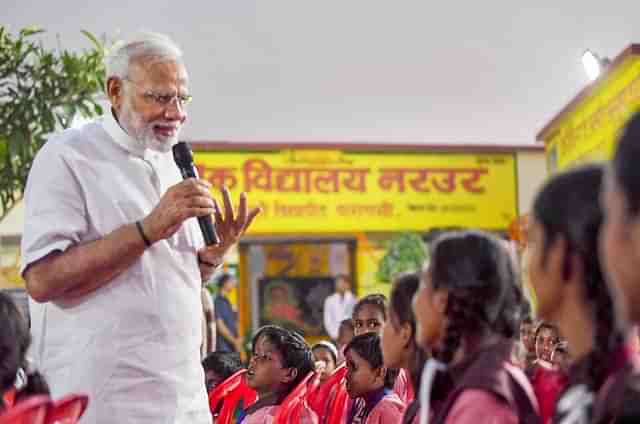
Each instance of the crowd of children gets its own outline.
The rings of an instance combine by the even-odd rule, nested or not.
[[[261,328],[253,338],[251,359],[246,375],[246,384],[257,392],[258,400],[244,411],[243,423],[274,423],[285,398],[314,369],[320,382],[315,390],[328,382],[342,368],[345,375],[326,402],[334,402],[338,391],[344,390],[350,398],[344,405],[340,422],[348,424],[409,423],[434,422],[438,423],[495,422],[549,423],[555,411],[556,399],[568,383],[567,365],[569,350],[566,342],[561,342],[555,325],[522,316],[524,302],[517,280],[517,272],[507,249],[497,238],[481,232],[469,231],[447,234],[433,244],[429,263],[422,272],[403,275],[394,282],[389,299],[380,294],[367,295],[355,305],[352,318],[353,330],[351,335],[348,323],[341,325],[339,348],[329,341],[320,342],[311,347],[297,334],[281,327],[269,326]],[[327,422],[328,407],[321,408],[325,416],[308,406],[300,421],[306,423]],[[223,360],[213,361],[208,358],[204,364],[208,375],[222,376]],[[226,366],[226,374],[231,376],[237,369]],[[428,374],[427,369],[437,370]]]

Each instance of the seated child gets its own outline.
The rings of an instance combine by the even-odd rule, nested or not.
[[[402,419],[405,408],[405,404],[400,399],[392,390],[398,370],[387,369],[383,364],[383,359],[379,336],[375,333],[365,333],[354,338],[346,347],[345,354],[347,367],[346,386],[350,398],[354,400],[352,405],[347,414],[347,424],[362,424],[399,423]]]
[[[375,333],[379,335],[387,319],[388,302],[386,297],[381,294],[372,294],[364,297],[354,307],[353,314],[354,332],[355,336],[371,332]],[[412,399],[408,374],[405,369],[400,369],[393,389],[398,395],[403,402],[408,404]]]
[[[246,415],[242,422],[244,424],[271,424],[279,411],[279,406],[286,397],[314,368],[313,356],[311,350],[305,341],[300,335],[275,325],[269,325],[261,328],[254,337],[252,343],[252,356],[248,367],[247,378],[248,385],[258,393],[258,401],[245,410]]]
[[[388,302],[386,297],[381,294],[370,294],[359,300],[354,307],[352,316],[354,328],[354,335],[357,336],[365,333],[372,332],[379,334],[387,318],[387,312]]]
[[[205,373],[205,384],[208,392],[210,392],[219,384],[244,367],[237,353],[229,352],[212,352],[204,359],[202,363]]]
[[[559,371],[564,375],[568,375],[569,367],[570,369],[571,359],[568,348],[568,344],[565,340],[555,345],[551,356],[551,360],[555,368]]]
[[[390,296],[388,312],[388,319],[384,325],[381,337],[381,345],[385,367],[404,370],[410,379],[411,396],[414,400],[402,399],[408,406],[403,417],[403,424],[419,422],[419,401],[415,396],[419,391],[420,377],[428,355],[416,343],[416,325],[415,316],[412,309],[412,300],[418,290],[420,277],[417,273],[408,273],[399,277],[394,281]]]
[[[522,309],[522,296],[516,270],[509,251],[503,242],[492,235],[478,231],[447,232],[430,245],[430,257],[422,274],[419,288],[412,302],[417,324],[416,339],[419,345],[433,355],[425,365],[420,396],[420,422],[427,420],[432,424],[455,423],[508,423],[539,424],[538,408],[531,386],[522,370],[511,362]]]
[[[344,350],[347,344],[353,339],[354,335],[354,326],[351,318],[343,320],[340,324],[337,342],[338,356],[338,360],[337,365],[341,365],[344,361]]]
[[[326,341],[322,341],[312,346],[312,351],[316,365],[316,370],[320,372],[320,384],[322,384],[329,378],[336,368],[337,362],[337,348],[330,342]],[[321,364],[320,368],[317,367]]]
[[[0,292],[0,331],[0,413],[6,409],[12,406],[10,403],[17,403],[33,395],[42,394],[49,395],[49,388],[44,378],[40,373],[30,371],[27,366],[26,353],[31,341],[29,329],[25,318],[9,294]],[[11,402],[7,404],[4,395],[11,392],[11,396],[6,396],[7,399],[11,398]]]
[[[535,342],[537,359],[534,363],[534,368],[530,380],[532,385],[540,407],[540,414],[543,423],[549,423],[553,415],[557,398],[562,391],[566,382],[565,377],[561,378],[558,372],[552,364],[552,355],[554,347],[559,342],[559,336],[558,329],[552,324],[545,322],[541,322],[536,330],[536,335]]]

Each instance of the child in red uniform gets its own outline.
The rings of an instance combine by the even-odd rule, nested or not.
[[[320,372],[320,383],[324,384],[328,378],[332,375],[336,368],[337,364],[337,357],[338,355],[336,347],[329,341],[322,341],[317,343],[311,348],[316,366],[316,371]]]
[[[26,353],[31,342],[31,338],[26,320],[12,298],[7,294],[0,291],[0,414],[11,406],[33,395],[41,394],[49,395],[49,388],[43,376],[38,372],[33,372],[28,369]]]
[[[208,392],[211,392],[218,385],[224,381],[243,367],[239,354],[231,352],[211,352],[202,362],[203,368],[205,372],[205,384]]]
[[[425,360],[425,352],[417,346],[415,338],[416,325],[411,303],[419,285],[419,274],[412,273],[400,277],[394,284],[390,296],[388,318],[383,327],[381,342],[385,366],[389,368],[398,368],[404,370],[410,378],[410,388],[413,394],[418,393],[420,376]],[[408,406],[403,417],[403,423],[417,423],[419,418],[419,400],[415,397]]]
[[[540,413],[543,423],[549,423],[554,413],[556,401],[560,393],[564,388],[564,378],[559,378],[561,377],[553,364],[551,359],[553,350],[559,341],[558,329],[547,322],[541,322],[536,329],[535,334],[535,345],[537,358],[529,376],[531,382],[537,399],[540,406]]]
[[[296,387],[306,375],[314,369],[314,363],[311,349],[300,335],[278,326],[270,325],[261,328],[253,338],[252,347],[252,355],[247,374],[248,385],[258,393],[258,401],[247,409],[242,424],[271,424],[278,412],[279,406],[292,389]]]
[[[502,242],[487,234],[475,231],[447,233],[432,245],[431,256],[413,303],[417,324],[417,338],[419,346],[429,350],[440,363],[439,368],[446,367],[446,371],[435,373],[435,379],[429,377],[435,359],[429,359],[424,372],[424,379],[421,383],[421,417],[431,416],[431,423],[463,424],[494,423],[538,423],[537,403],[530,384],[522,370],[511,362],[518,332],[523,300],[510,254]]]
[[[380,339],[377,333],[365,333],[354,338],[346,347],[345,353],[347,368],[346,385],[348,394],[354,401],[347,415],[347,424],[373,424],[396,423],[400,422],[406,406],[392,390],[397,371],[384,367],[380,345]]]
[[[538,362],[544,361],[545,363],[550,364],[552,351],[554,347],[560,340],[559,332],[557,327],[547,322],[542,321],[537,325],[534,335],[536,357]]]

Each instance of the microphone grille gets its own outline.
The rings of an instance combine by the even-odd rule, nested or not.
[[[193,162],[193,157],[191,149],[188,143],[184,142],[177,142],[172,148],[174,159],[178,166],[190,166]]]

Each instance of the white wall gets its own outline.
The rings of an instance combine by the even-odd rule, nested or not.
[[[84,0],[1,0],[0,21],[14,32],[24,26],[37,24],[49,30],[45,43],[55,46],[57,33],[62,46],[76,48],[90,45],[80,34],[81,29],[112,36],[144,28],[168,33],[184,47],[191,74],[195,99],[184,137],[192,140],[291,141],[362,141],[436,143],[532,143],[536,132],[588,82],[578,59],[587,46],[606,56],[614,56],[633,40],[640,40],[640,26],[631,16],[640,16],[640,2],[587,2],[580,0],[521,2],[436,2],[420,0],[326,0],[322,1],[266,0],[210,0],[204,1],[122,0],[98,1]]]
[[[541,186],[547,179],[547,172],[545,155],[543,150],[532,152],[530,151],[517,153],[518,171],[518,204],[520,216],[530,211],[534,198]]]

